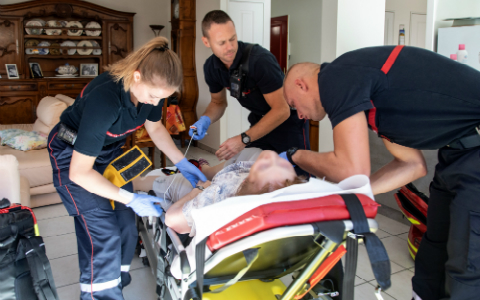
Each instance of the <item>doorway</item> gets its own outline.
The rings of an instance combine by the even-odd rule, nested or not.
[[[270,34],[270,51],[276,58],[282,70],[285,74],[288,67],[288,16],[286,15],[282,16],[271,18]]]
[[[426,36],[426,14],[420,13],[416,13],[412,12],[411,14],[410,23],[410,46],[420,47],[421,48],[425,48]]]

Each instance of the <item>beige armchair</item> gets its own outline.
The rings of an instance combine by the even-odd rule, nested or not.
[[[25,198],[28,191],[30,195],[30,200],[29,207],[36,207],[62,202],[53,185],[53,179],[52,170],[49,157],[48,148],[38,150],[22,151],[13,149],[7,146],[0,146],[0,155],[11,155],[15,156],[18,162],[18,168],[20,175],[20,180],[25,186],[28,181],[29,190],[22,192]],[[54,97],[48,96],[42,99],[37,107],[37,119],[34,124],[22,124],[0,125],[0,130],[14,128],[30,131],[32,130],[48,134],[59,121],[60,114],[70,105],[74,103],[74,99],[64,95],[57,95]]]

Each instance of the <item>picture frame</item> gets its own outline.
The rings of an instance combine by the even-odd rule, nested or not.
[[[18,69],[16,64],[5,64],[6,68],[6,74],[7,72],[8,79],[20,79]]]
[[[29,63],[31,76],[33,78],[43,78],[43,73],[42,71],[39,63]]]
[[[98,64],[80,64],[80,77],[93,77],[98,76]]]

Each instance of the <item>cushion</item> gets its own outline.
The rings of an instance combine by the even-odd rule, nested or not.
[[[47,147],[47,135],[42,133],[38,133],[34,131],[30,132],[26,132],[14,135],[3,141],[3,138],[2,140],[4,144],[14,149],[25,151],[31,150],[42,149]]]
[[[59,99],[64,102],[69,106],[71,106],[74,102],[76,100],[68,96],[62,94],[58,94],[54,97],[58,99]]]
[[[7,129],[3,130],[0,130],[0,145],[6,145],[6,141],[15,136],[21,134],[27,133],[27,131],[20,129]]]
[[[8,199],[13,203],[20,203],[20,177],[18,165],[19,165],[17,160],[15,156],[11,155],[0,155],[0,198],[4,197]]]
[[[42,99],[39,103],[37,110],[37,119],[34,124],[33,130],[48,135],[51,129],[59,122],[61,113],[67,108],[67,104],[60,100],[53,97],[47,96]]]

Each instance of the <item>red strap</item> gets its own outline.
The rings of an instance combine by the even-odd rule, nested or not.
[[[378,133],[378,129],[375,122],[376,116],[376,108],[374,105],[373,101],[371,99],[371,102],[373,106],[373,108],[368,111],[368,123],[373,131],[376,133]]]
[[[82,99],[84,91],[85,90],[89,83],[87,83],[87,85],[85,85],[81,92],[80,96]]]
[[[386,74],[387,74],[397,58],[402,49],[403,49],[404,45],[398,45],[400,46],[396,46],[392,52],[383,66],[381,70],[383,72]]]
[[[347,251],[343,245],[340,245],[320,266],[317,270],[308,281],[310,288],[305,292],[301,295],[294,296],[294,299],[302,299],[319,281],[325,277],[328,273],[335,265]]]

